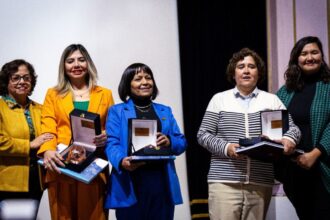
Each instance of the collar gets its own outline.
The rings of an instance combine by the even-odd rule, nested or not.
[[[15,99],[8,95],[6,95],[2,97],[8,106],[9,108],[13,109],[18,108],[22,108],[22,106],[17,103]],[[29,104],[33,104],[32,100],[30,100],[27,96],[27,103],[26,108],[27,108],[31,105]]]
[[[259,94],[260,90],[256,87],[249,95],[245,96],[240,93],[236,86],[235,87],[233,90],[234,95],[237,99],[238,98],[246,99],[255,97]]]

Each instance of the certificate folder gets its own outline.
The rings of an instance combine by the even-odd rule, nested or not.
[[[246,155],[252,158],[266,162],[272,162],[276,161],[279,157],[283,156],[284,146],[281,144],[270,141],[262,141],[255,144],[248,146],[241,146],[236,149],[236,153]],[[304,153],[304,151],[297,149],[296,149],[294,153],[289,156],[294,157],[296,157]]]
[[[131,162],[147,162],[163,160],[174,160],[176,157],[174,155],[170,155],[168,156],[132,156],[131,158]]]
[[[62,174],[66,175],[84,183],[88,184],[100,173],[101,173],[104,168],[107,167],[108,163],[107,161],[100,158],[94,158],[94,160],[86,167],[81,171],[79,172],[72,170],[66,168],[58,167]],[[37,163],[43,166],[43,159],[39,159]]]
[[[135,160],[166,160],[171,159],[174,157],[170,147],[160,147],[156,145],[157,137],[157,120],[139,119],[129,119],[128,124],[129,122],[129,130],[128,145],[129,147],[128,152],[129,156],[134,156]]]
[[[239,139],[239,143],[240,147],[235,150],[239,154],[243,154],[251,157],[252,158],[267,162],[272,162],[276,160],[281,156],[283,156],[284,146],[272,140],[281,140],[284,134],[288,131],[289,127],[289,118],[287,110],[275,110],[273,111],[260,111],[260,118],[262,136]],[[294,154],[290,157],[295,157],[305,152],[301,150],[295,150]]]

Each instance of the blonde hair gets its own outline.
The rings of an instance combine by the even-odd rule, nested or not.
[[[97,85],[97,79],[98,77],[96,68],[93,61],[85,47],[80,44],[72,44],[65,48],[65,49],[62,54],[60,61],[59,67],[58,78],[58,82],[56,86],[54,88],[60,95],[64,95],[68,93],[72,89],[70,81],[67,75],[66,76],[65,66],[65,62],[68,56],[69,56],[74,52],[78,50],[83,55],[87,62],[88,73],[86,79],[86,83],[88,84],[88,88],[91,89],[95,86]]]

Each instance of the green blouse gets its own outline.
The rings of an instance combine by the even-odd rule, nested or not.
[[[89,102],[90,101],[74,101],[73,104],[75,109],[83,110],[87,111],[88,110]]]

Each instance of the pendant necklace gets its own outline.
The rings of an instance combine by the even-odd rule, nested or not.
[[[72,90],[75,97],[83,98],[85,95],[86,94],[89,92],[89,89],[86,90],[79,94],[79,93],[76,92],[80,90],[73,90],[75,89]]]

